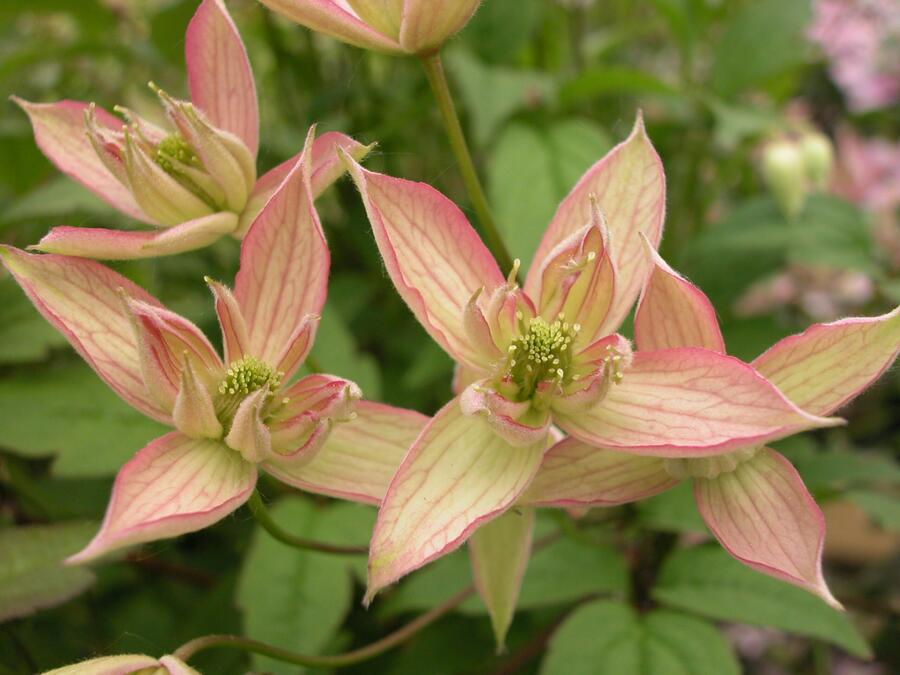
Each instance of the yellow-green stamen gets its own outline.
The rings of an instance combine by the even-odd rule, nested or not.
[[[523,333],[511,343],[508,349],[507,374],[512,381],[519,389],[517,398],[524,401],[533,395],[539,383],[550,381],[562,385],[570,380],[569,368],[572,356],[572,343],[580,328],[579,324],[569,324],[562,315],[551,323],[540,317],[532,318]]]

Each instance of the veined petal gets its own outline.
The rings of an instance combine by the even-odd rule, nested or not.
[[[480,4],[482,0],[405,0],[403,9],[400,33],[400,44],[406,52],[417,54],[426,53],[437,49],[450,37],[457,33],[470,19]]]
[[[613,245],[613,258],[617,272],[615,301],[605,323],[609,331],[615,330],[630,310],[649,271],[649,263],[643,253],[639,233],[644,233],[654,246],[658,246],[662,231],[665,207],[665,179],[661,161],[647,136],[642,118],[639,114],[631,135],[588,170],[560,205],[539,246],[525,283],[525,291],[534,298],[539,282],[538,272],[544,260],[557,244],[590,221],[593,196],[608,225]]]
[[[639,350],[646,351],[682,347],[702,347],[725,354],[725,346],[713,306],[704,293],[673,270],[659,255],[647,239],[642,237],[644,241],[645,253],[652,265],[650,276],[644,289],[635,318],[634,327],[636,345]]]
[[[328,249],[318,216],[315,210],[310,190],[310,149],[314,132],[311,127],[303,155],[254,222],[242,243],[240,268],[235,281],[235,295],[247,324],[252,354],[266,362],[273,363],[278,359],[295,330],[306,315],[320,313],[325,301],[330,260]]]
[[[218,442],[207,439],[191,439],[176,431],[160,437],[138,452],[120,471],[116,478],[110,502],[100,531],[84,550],[67,559],[67,563],[84,563],[126,546],[171,537],[198,530],[213,524],[245,502],[255,486],[257,470],[237,453]]]
[[[168,675],[200,675],[200,673],[186,664],[180,659],[170,655],[160,657],[160,665],[166,668]]]
[[[257,98],[254,80],[247,54],[237,29],[222,0],[203,0],[190,22],[185,35],[185,53],[191,99],[208,117],[215,126],[235,134],[244,142],[254,157],[257,153],[259,127]]]
[[[167,424],[172,423],[168,413],[152,396],[145,385],[141,369],[137,339],[129,313],[119,294],[119,288],[127,295],[151,306],[160,306],[157,300],[131,281],[94,261],[54,255],[32,255],[11,247],[0,246],[0,259],[44,317],[65,336],[79,354],[122,399],[149,417]]]
[[[247,327],[239,306],[230,289],[206,276],[205,280],[213,293],[215,301],[215,307],[222,335],[224,358],[225,364],[229,365],[238,360],[242,359],[249,350],[250,345]]]
[[[90,104],[68,100],[45,104],[32,103],[13,97],[14,101],[28,114],[33,127],[36,142],[41,150],[59,169],[118,210],[135,219],[151,224],[155,221],[145,214],[134,198],[130,190],[111,173],[98,155],[86,134],[85,116]],[[119,130],[122,126],[122,121],[100,108],[94,108],[97,124],[110,129]]]
[[[564,431],[592,445],[639,454],[672,457],[685,457],[721,454],[737,448],[758,445],[812,428],[834,426],[843,423],[839,419],[817,417],[804,412],[786,398],[780,391],[748,365],[734,358],[700,348],[681,348],[636,353],[620,384],[612,385],[604,399],[590,411],[575,415],[556,412],[553,418]]]
[[[841,604],[831,595],[823,576],[821,562],[825,531],[825,521],[821,511],[805,487],[799,475],[787,459],[771,449],[763,448],[751,459],[738,465],[734,471],[723,473],[714,479],[696,478],[694,492],[699,510],[712,532],[733,557],[756,570],[805,588],[821,597],[832,606],[842,610]]]
[[[302,364],[312,347],[321,317],[306,315],[302,320],[288,340],[281,354],[276,361],[276,371],[283,373],[283,380],[288,381]]]
[[[500,438],[482,418],[464,416],[457,399],[453,399],[430,421],[404,458],[392,481],[379,511],[370,547],[368,587],[365,602],[369,602],[380,589],[430,561],[459,547],[476,529],[505,512],[529,484],[538,468],[545,448],[543,441],[529,448],[515,448]]]
[[[248,463],[259,463],[272,456],[272,447],[271,434],[269,429],[262,419],[262,410],[271,394],[268,387],[264,387],[246,397],[239,406],[235,414],[229,431],[224,440],[228,447],[238,452]]]
[[[386,52],[399,52],[403,50],[397,41],[377,31],[362,21],[342,3],[336,0],[260,0],[264,5],[294,21],[315,31],[331,36],[354,46]]]
[[[469,541],[470,560],[476,587],[489,612],[498,650],[503,651],[507,632],[513,618],[523,578],[531,552],[535,512],[530,508],[514,508],[477,530]]]
[[[519,503],[550,507],[609,506],[636,501],[665,491],[678,483],[665,469],[665,459],[633,455],[589,445],[569,436],[555,445],[547,453],[534,480]]]
[[[148,668],[153,669],[159,667],[159,660],[145,655],[125,655],[107,656],[91,659],[45,672],[43,675],[130,675]]]
[[[388,272],[398,291],[430,335],[455,359],[477,367],[487,359],[471,345],[465,330],[463,319],[466,306],[476,291],[482,287],[489,293],[506,282],[493,257],[459,209],[448,199],[429,185],[398,179],[366,170],[349,160],[350,172],[361,193],[375,238]]]
[[[510,401],[492,389],[489,382],[475,382],[460,395],[460,407],[464,415],[481,417],[487,421],[493,431],[502,437],[506,442],[515,447],[528,447],[544,440],[547,436],[551,422],[550,412],[533,410],[530,401],[518,402]]]
[[[225,235],[234,231],[237,225],[237,215],[227,212],[219,212],[164,229],[155,231],[126,231],[97,228],[56,226],[36,244],[28,248],[48,253],[108,260],[127,260],[166,256],[206,247]]]
[[[398,39],[400,28],[401,13],[406,0],[345,0],[356,15],[364,22],[381,33],[394,39]]]
[[[753,366],[777,386],[790,399],[800,407],[815,414],[827,415],[851,400],[880,376],[895,360],[900,350],[900,307],[887,314],[870,318],[849,318],[826,324],[815,324],[802,333],[783,339],[752,362]]]
[[[174,403],[172,416],[176,428],[184,434],[192,438],[220,438],[224,429],[216,415],[214,403],[207,387],[197,376],[191,363],[190,359],[183,359],[180,376],[180,387]]]
[[[283,482],[307,491],[370,504],[379,504],[404,455],[429,419],[416,412],[367,401],[359,401],[355,407],[356,417],[352,420],[335,425],[324,445],[311,462],[299,465],[272,460],[262,465],[266,471]]]

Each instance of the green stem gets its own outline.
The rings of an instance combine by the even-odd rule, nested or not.
[[[473,586],[469,586],[446,601],[418,617],[396,631],[379,640],[361,648],[340,654],[320,656],[304,655],[247,638],[231,635],[208,635],[189,641],[178,648],[173,655],[185,661],[202,650],[218,647],[236,649],[271,657],[286,663],[304,666],[324,668],[336,668],[348,666],[365,661],[381,654],[397,646],[454,609],[476,592]]]
[[[448,84],[439,52],[421,56],[422,63],[442,117],[445,129],[471,202],[481,224],[487,244],[504,273],[513,268],[513,261],[504,243],[490,210],[486,196],[478,175],[462,129]]]
[[[258,491],[254,490],[247,503],[249,509],[256,520],[273,538],[285,544],[296,548],[337,555],[357,555],[366,554],[369,549],[365,546],[345,546],[326,543],[294,536],[283,529],[276,523],[266,508]]]

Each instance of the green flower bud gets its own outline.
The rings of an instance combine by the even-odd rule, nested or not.
[[[832,144],[828,137],[819,132],[812,132],[803,135],[798,143],[802,154],[808,180],[814,189],[821,191],[827,187],[834,162],[834,153]]]
[[[762,170],[765,181],[769,186],[782,210],[789,219],[794,219],[799,213],[805,200],[807,192],[807,172],[803,154],[797,143],[787,140],[779,140],[769,143],[766,147],[763,154]]]

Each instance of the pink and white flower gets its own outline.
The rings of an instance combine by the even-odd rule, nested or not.
[[[297,160],[295,156],[257,179],[256,163],[259,127],[256,90],[246,50],[222,0],[203,0],[189,25],[184,39],[191,102],[178,100],[152,85],[165,109],[169,127],[159,127],[126,108],[116,107],[126,123],[96,105],[67,100],[44,104],[15,99],[30,117],[38,146],[58,168],[123,213],[155,229],[130,231],[64,226],[55,228],[32,248],[44,252],[103,259],[133,259],[174,254],[207,246],[226,234],[241,239]],[[342,134],[333,131],[318,138],[312,150],[312,190],[316,197],[344,172],[335,150],[339,147],[361,159],[370,149]]]
[[[746,442],[719,456],[653,457],[625,454],[602,444],[591,444],[574,437],[563,440],[547,452],[542,469],[522,501],[533,505],[576,507],[617,505],[659,493],[686,479],[693,480],[696,503],[711,531],[733,557],[754,569],[808,589],[835,607],[841,607],[827,588],[821,564],[826,521],[789,460],[762,442]],[[750,365],[797,405],[815,415],[829,415],[858,395],[892,365],[900,349],[900,307],[888,314],[872,318],[853,318],[812,326],[803,333],[783,339],[753,361]],[[644,290],[634,321],[637,350],[656,350],[650,354],[666,354],[692,347],[724,353],[725,347],[713,307],[704,294],[668,266],[648,244],[646,257],[653,262],[653,271]]]
[[[425,418],[417,413],[359,401],[360,391],[354,383],[332,375],[314,374],[291,381],[312,346],[326,293],[330,254],[314,207],[311,183],[313,136],[311,129],[304,153],[266,204],[242,242],[240,267],[233,291],[208,278],[222,332],[224,361],[195,324],[169,310],[132,282],[95,261],[52,254],[32,255],[11,247],[0,247],[0,259],[45,318],[66,336],[74,348],[115,392],[142,413],[175,429],[141,449],[118,473],[102,528],[90,544],[68,561],[82,563],[129,545],[180,535],[209,526],[242,505],[253,491],[259,470],[267,471],[284,482],[306,490],[372,504],[379,503],[405,448],[423,427]]]
[[[435,51],[466,24],[480,5],[481,0],[259,0],[267,7],[306,27],[359,47],[390,53],[427,54]]]
[[[517,526],[510,508],[520,502],[541,468],[553,423],[587,444],[653,457],[711,457],[751,445],[759,445],[806,429],[840,423],[804,412],[755,369],[709,346],[646,344],[634,354],[629,341],[616,333],[654,265],[643,251],[642,235],[655,246],[662,235],[666,184],[661,163],[639,119],[629,137],[589,170],[560,206],[537,251],[522,289],[516,284],[517,268],[506,277],[459,209],[431,187],[367,171],[348,158],[351,174],[361,192],[378,247],[395,286],[429,334],[457,361],[457,396],[435,415],[409,449],[389,487],[378,516],[370,548],[368,599],[403,575],[456,548],[489,522],[517,536],[524,547],[531,529]],[[483,585],[493,565],[481,560],[474,565]],[[475,544],[481,558],[491,548]]]

